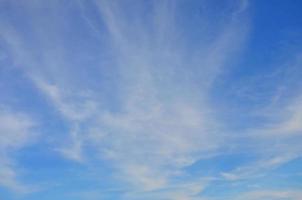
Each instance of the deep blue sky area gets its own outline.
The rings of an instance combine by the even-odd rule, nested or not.
[[[254,0],[164,0],[160,1],[126,0],[25,1],[1,0],[0,5],[0,200],[9,200],[185,200],[302,200],[302,194],[302,42],[302,0],[276,0],[272,1]]]

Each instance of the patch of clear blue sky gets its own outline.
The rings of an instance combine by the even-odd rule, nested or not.
[[[296,58],[297,52],[301,52],[302,38],[302,0],[277,0],[271,1],[249,0],[247,21],[249,32],[247,41],[236,59],[229,61],[227,69],[213,83],[209,98],[221,113],[216,113],[219,119],[227,122],[229,126],[224,129],[226,133],[234,132],[238,135],[253,127],[259,127],[270,120],[262,116],[247,114],[264,108],[270,104],[273,97],[281,87],[285,88],[280,105],[284,105],[302,89],[300,78],[302,74],[301,59]],[[54,200],[68,199],[79,200],[122,199],[128,188],[114,176],[114,168],[108,160],[99,160],[92,147],[87,147],[86,152],[91,155],[89,164],[78,163],[64,158],[52,147],[68,138],[67,133],[70,125],[49,102],[26,76],[27,65],[31,62],[25,59],[23,64],[15,60],[15,56],[8,41],[0,37],[0,105],[7,105],[20,112],[30,113],[40,124],[35,131],[43,133],[38,142],[12,154],[18,166],[18,172],[21,182],[31,185],[39,185],[37,191],[27,194],[17,194],[9,189],[0,187],[0,197],[4,200],[16,199],[25,200]],[[0,1],[0,31],[10,27],[17,33],[35,61],[33,69],[39,74],[52,74],[52,69],[44,69],[42,65],[49,60],[63,60],[60,64],[66,68],[59,67],[66,79],[61,84],[74,89],[79,88],[101,92],[107,99],[103,103],[110,110],[119,110],[120,101],[117,97],[119,86],[116,80],[120,78],[116,72],[115,54],[105,38],[108,37],[103,20],[97,9],[95,1],[77,1],[46,2],[37,9],[32,10],[31,5],[40,4],[35,1],[29,1],[18,4],[14,1]],[[190,55],[190,49],[195,49],[202,43],[211,43],[222,26],[229,22],[227,18],[237,1],[214,1],[206,2],[202,1],[180,1],[181,6],[176,9],[177,24],[181,29],[180,35],[185,38],[184,52]],[[233,195],[248,191],[251,187],[282,190],[302,190],[301,158],[297,158],[258,177],[248,179],[231,181],[222,179],[212,181],[199,196],[221,199],[233,199]],[[258,152],[234,148],[236,152],[229,151],[223,154],[200,160],[183,169],[188,179],[199,177],[221,177],[221,172],[230,172],[257,160]],[[153,1],[142,1],[138,4],[134,1],[116,1],[130,19],[133,11],[139,12],[142,19],[148,25],[152,16],[150,12]],[[205,20],[211,29],[201,27],[201,20]],[[57,44],[65,47],[66,51],[57,50]],[[48,42],[42,36],[45,32],[49,36]],[[84,11],[90,22],[81,14]],[[250,145],[249,141],[237,140]],[[56,80],[56,76],[49,79]],[[154,31],[150,25],[150,31]]]

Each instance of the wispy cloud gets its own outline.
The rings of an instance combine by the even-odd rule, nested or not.
[[[16,172],[18,164],[14,162],[13,153],[20,150],[31,142],[33,138],[34,134],[33,129],[34,123],[32,119],[28,116],[22,113],[10,110],[1,106],[0,111],[0,165],[0,185],[16,191],[17,192],[28,192],[30,189],[21,183],[18,179],[18,173]]]
[[[274,168],[301,156],[302,150],[297,141],[301,139],[302,108],[300,95],[295,95],[289,100],[283,101],[280,89],[273,98],[268,95],[264,97],[271,103],[245,114],[250,116],[256,113],[265,121],[249,127],[244,130],[233,130],[221,116],[227,115],[212,101],[215,84],[229,68],[232,61],[240,56],[245,47],[250,28],[248,13],[250,1],[245,0],[227,2],[226,9],[218,13],[209,1],[203,1],[193,14],[181,1],[136,1],[132,3],[121,1],[76,1],[62,7],[59,1],[22,3],[19,8],[16,2],[11,2],[24,18],[21,25],[11,20],[0,22],[1,38],[14,65],[35,87],[37,98],[45,100],[67,129],[62,130],[54,148],[66,158],[85,164],[98,163],[103,160],[113,169],[112,178],[125,185],[127,191],[123,193],[125,199],[175,199],[201,200],[206,187],[214,180],[227,181],[236,181],[262,175],[266,171]],[[1,121],[10,120],[6,123],[0,124],[0,131],[4,130],[8,133],[1,135],[0,147],[5,156],[0,162],[2,185],[17,185],[16,173],[11,166],[10,155],[5,151],[11,148],[20,149],[25,145],[32,126],[32,122],[22,115],[11,113],[0,114]],[[202,160],[228,153],[241,152],[254,156],[254,160],[227,170],[220,170],[212,176],[200,178],[193,177],[186,169]],[[286,194],[291,198],[298,198],[296,193],[286,192],[259,191],[246,194],[246,198],[275,198]],[[206,11],[211,9],[222,18],[215,18],[215,24]],[[248,86],[238,84],[239,91]],[[236,116],[232,120],[241,122],[240,117]],[[83,195],[98,195],[99,193],[88,194],[84,192]],[[251,91],[250,96],[257,95]],[[270,114],[263,113],[269,109]]]
[[[127,11],[122,6],[122,2],[99,1],[94,3],[98,8],[97,15],[101,17],[105,29],[101,32],[107,32],[100,41],[107,41],[105,46],[100,49],[110,52],[109,65],[116,70],[111,70],[112,76],[111,85],[106,85],[114,95],[114,99],[109,98],[103,95],[98,86],[101,82],[96,79],[96,84],[89,88],[90,92],[80,83],[76,81],[81,74],[74,69],[67,55],[68,51],[72,51],[72,46],[58,43],[68,38],[52,30],[47,31],[39,30],[39,26],[45,27],[44,22],[48,23],[48,16],[44,13],[42,19],[36,19],[35,13],[40,13],[41,5],[35,4],[26,8],[31,11],[32,37],[36,37],[38,41],[32,41],[41,52],[30,51],[30,45],[12,28],[12,34],[4,34],[4,38],[9,45],[17,63],[37,88],[63,117],[70,128],[70,139],[63,147],[59,147],[64,155],[78,161],[85,159],[85,146],[93,146],[100,158],[110,161],[116,170],[115,175],[119,180],[131,183],[137,192],[148,191],[169,188],[173,177],[181,177],[184,173],[182,169],[205,157],[218,153],[225,144],[223,131],[221,129],[222,123],[215,117],[215,109],[208,100],[209,91],[213,82],[223,70],[227,63],[244,44],[248,28],[244,25],[245,21],[234,17],[234,12],[230,12],[227,23],[218,27],[208,22],[204,18],[202,23],[195,26],[207,26],[208,31],[200,34],[201,41],[191,47],[189,53],[186,45],[193,42],[190,37],[191,32],[179,27],[178,21],[183,19],[179,18],[178,13],[182,6],[176,2],[152,2],[150,15],[135,9],[144,7],[139,2]],[[178,198],[185,199],[198,194],[201,190],[195,190],[190,182],[176,188]],[[93,27],[94,31],[99,27],[90,19],[82,4],[80,9],[88,26]],[[235,11],[237,15],[247,8],[245,2]],[[100,64],[98,72],[103,73],[108,69]],[[116,103],[114,110],[108,109],[113,99]],[[49,24],[58,30],[62,24]],[[50,11],[61,15],[60,10]],[[215,32],[214,37],[209,33],[211,29]],[[85,70],[90,70],[89,66],[85,66]],[[94,55],[102,54],[101,50]]]
[[[257,199],[275,200],[288,199],[297,200],[302,198],[302,194],[301,191],[295,190],[258,190],[254,191],[248,192],[240,195],[242,196],[235,199],[241,200],[240,199],[252,200]]]
[[[249,128],[242,134],[236,136],[233,142],[237,144],[237,151],[241,151],[248,152],[249,155],[254,155],[254,159],[245,165],[241,165],[229,172],[222,172],[221,176],[227,180],[231,181],[246,180],[257,177],[264,177],[269,172],[283,165],[301,157],[302,149],[300,143],[302,130],[301,123],[301,95],[300,93],[301,87],[298,85],[292,88],[290,92],[295,94],[290,95],[287,93],[283,94],[283,90],[277,90],[281,87],[287,88],[291,87],[292,82],[286,80],[279,83],[274,87],[273,95],[268,95],[269,97],[267,103],[250,115],[256,115],[262,118],[263,122],[255,126]],[[291,74],[296,71],[296,67],[299,66],[300,60],[300,52],[288,59],[279,65],[288,67],[281,69],[276,67],[277,74],[274,70],[271,76],[276,79],[276,75],[280,76],[285,74],[287,78],[296,79],[295,75]],[[255,93],[251,93],[252,96]]]
[[[231,21],[229,26],[224,27],[222,32],[212,43],[194,48],[191,55],[186,54],[182,45],[186,43],[187,38],[180,37],[180,30],[176,23],[178,5],[173,2],[154,4],[155,19],[151,17],[150,21],[140,21],[140,12],[128,17],[118,4],[102,1],[99,5],[101,15],[109,31],[109,39],[114,42],[112,48],[121,79],[117,81],[120,82],[119,95],[121,111],[117,112],[105,112],[100,114],[99,121],[102,125],[102,129],[92,134],[102,134],[100,141],[95,141],[101,150],[103,156],[112,160],[115,164],[121,177],[142,190],[151,190],[165,188],[169,183],[169,178],[180,174],[183,167],[190,165],[205,156],[216,151],[221,143],[222,136],[219,132],[219,123],[215,118],[210,104],[206,101],[208,90],[212,82],[222,69],[226,60],[242,43],[246,30],[239,28],[237,23]],[[145,23],[156,24],[150,30],[146,27]],[[194,83],[194,79],[200,79],[199,84]],[[157,40],[164,37],[162,41]],[[175,39],[179,40],[176,44]]]

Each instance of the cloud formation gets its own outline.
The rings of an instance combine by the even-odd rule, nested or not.
[[[267,171],[272,171],[283,165],[301,157],[302,150],[300,146],[302,128],[301,123],[302,117],[300,87],[296,86],[292,91],[296,91],[288,99],[281,88],[290,88],[292,83],[285,81],[274,86],[268,85],[277,82],[281,76],[295,77],[281,67],[279,73],[274,70],[255,76],[247,76],[244,84],[239,83],[235,67],[247,47],[251,29],[249,14],[250,1],[245,0],[227,1],[218,8],[215,3],[208,1],[186,3],[182,1],[76,1],[63,4],[57,0],[49,2],[5,2],[16,14],[6,14],[0,22],[1,34],[1,43],[6,52],[5,65],[10,66],[32,85],[32,97],[26,96],[42,103],[32,109],[32,113],[39,113],[48,120],[40,121],[47,130],[42,135],[48,133],[47,138],[52,140],[49,145],[65,163],[71,161],[87,169],[92,166],[97,167],[96,174],[102,173],[101,168],[106,166],[111,179],[115,181],[112,187],[121,192],[123,199],[170,199],[193,200],[216,199],[207,195],[215,183],[231,185],[253,179],[267,176]],[[3,157],[0,161],[0,176],[2,185],[13,188],[18,186],[11,155],[8,150],[20,151],[28,142],[33,124],[27,115],[4,111],[0,116],[0,146]],[[246,199],[261,198],[298,198],[299,192],[262,190],[243,194]],[[234,90],[238,93],[230,98],[239,102],[235,109],[224,95]],[[231,157],[239,155],[240,161],[247,157],[251,160],[236,163]],[[226,165],[215,168],[222,159],[227,159]],[[206,169],[207,162],[212,162],[212,169]],[[262,86],[268,94],[259,93]],[[92,196],[98,196],[99,192],[92,192]],[[89,196],[89,192],[80,192]],[[234,89],[227,85],[235,85]]]
[[[32,140],[33,136],[33,130],[34,123],[30,117],[22,113],[18,113],[5,108],[2,106],[0,110],[0,134],[1,132],[0,139],[0,153],[1,157],[0,164],[0,185],[14,190],[17,192],[27,192],[27,189],[29,189],[18,181],[18,176],[16,170],[16,164],[12,156],[13,153],[21,149],[27,145]]]

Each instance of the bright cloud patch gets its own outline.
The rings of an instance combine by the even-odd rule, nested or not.
[[[216,1],[108,1],[95,0],[66,2],[54,0],[49,2],[28,1],[24,2],[2,1],[0,27],[0,87],[2,91],[0,104],[13,109],[0,111],[0,185],[3,189],[4,198],[27,199],[120,199],[196,200],[215,199],[299,199],[301,184],[301,146],[302,120],[301,87],[301,39],[295,35],[301,34],[298,6],[291,2],[277,3],[274,7],[266,2],[244,0]],[[28,187],[17,177],[21,177],[38,188],[29,193],[15,196],[11,193]],[[33,141],[32,127],[39,127],[35,130],[40,135]],[[281,16],[281,11],[286,8],[291,11]],[[29,116],[35,116],[34,124]]]

